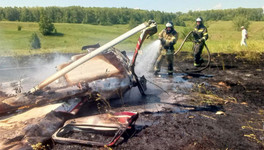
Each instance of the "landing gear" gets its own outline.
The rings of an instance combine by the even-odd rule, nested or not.
[[[147,81],[145,77],[146,76],[143,76],[139,78],[137,76],[135,73],[131,73],[134,75],[135,79],[135,86],[137,86],[142,96],[146,96],[145,92],[147,89]]]

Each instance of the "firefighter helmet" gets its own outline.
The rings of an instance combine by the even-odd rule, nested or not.
[[[169,28],[167,27],[173,28],[173,23],[172,22],[168,22],[167,24],[166,22],[166,28]]]
[[[202,17],[198,17],[196,20],[196,22],[203,22],[203,21]]]

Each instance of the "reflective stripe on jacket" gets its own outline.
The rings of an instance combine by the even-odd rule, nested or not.
[[[194,29],[193,33],[195,40],[197,40],[202,39],[207,40],[208,38],[207,28],[203,25],[198,25],[200,26],[196,26]]]
[[[178,33],[174,30],[170,33],[167,34],[165,29],[163,30],[159,33],[159,39],[162,40],[162,39],[167,41],[162,45],[165,49],[169,49],[167,48],[174,50],[174,49],[173,45],[176,44],[178,37]]]

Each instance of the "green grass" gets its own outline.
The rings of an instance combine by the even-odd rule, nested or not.
[[[208,47],[209,48],[211,53],[234,53],[238,54],[237,57],[241,57],[246,58],[252,60],[258,61],[261,55],[259,54],[264,52],[264,22],[251,22],[250,26],[248,30],[249,38],[247,41],[248,47],[242,46],[240,46],[241,36],[241,31],[235,31],[233,25],[232,21],[209,21],[205,23],[208,27],[209,40],[206,42]],[[187,42],[183,48],[184,50],[186,49],[191,50],[192,44],[193,43]],[[190,26],[194,26],[194,24],[189,22],[185,23],[190,27]],[[176,45],[177,49],[182,41],[182,40],[180,39],[177,46]],[[180,34],[183,29],[182,27],[178,28],[180,32]]]
[[[208,45],[213,48],[211,48],[213,52],[219,52],[230,53],[242,51],[250,51],[263,52],[264,50],[264,45],[263,41],[264,29],[263,31],[264,22],[252,22],[249,29],[248,28],[249,39],[247,40],[248,46],[249,47],[241,47],[240,45],[241,35],[241,31],[236,31],[234,30],[232,22],[230,21],[222,22],[224,21],[219,21],[217,22],[210,22],[209,25],[209,30],[210,38],[208,41]]]
[[[39,32],[37,23],[14,22],[2,21],[0,24],[0,55],[25,55],[38,53],[59,52],[81,52],[81,47],[85,45],[100,43],[102,45],[108,42],[129,30],[129,26],[127,25],[99,26],[101,25],[74,24],[60,23],[54,23],[58,33],[62,33],[62,36],[42,36]],[[251,22],[250,27],[248,30],[249,36],[248,42],[248,47],[240,47],[241,33],[242,32],[234,30],[233,25],[231,21],[209,21],[205,23],[208,27],[209,39],[207,42],[208,47],[212,53],[238,53],[245,52],[242,56],[254,58],[258,54],[264,52],[264,22]],[[133,51],[137,43],[140,33],[137,34],[129,38],[117,45],[115,47],[121,50]],[[29,50],[29,38],[33,32],[37,32],[40,38],[42,47],[40,50]],[[158,34],[156,34],[151,38],[146,40],[143,47],[158,38]],[[175,29],[181,34],[184,28],[176,26]],[[189,50],[192,44],[189,41],[184,48]],[[193,28],[194,24],[191,22],[187,22],[188,28]],[[164,28],[164,25],[158,25],[158,33]],[[181,37],[176,45],[176,50],[182,41]],[[18,25],[22,26],[22,31],[17,30]]]
[[[44,36],[39,33],[38,28],[38,23],[8,22],[0,22],[0,55],[25,55],[35,53],[60,52],[65,52],[63,53],[72,52],[81,52],[81,46],[99,43],[102,45],[108,42],[129,30],[128,25],[101,26],[97,25],[77,24],[67,24],[65,23],[55,24],[58,33],[62,33],[62,36]],[[118,48],[124,50],[134,50],[140,33],[139,33],[126,40],[116,46]],[[29,41],[30,37],[33,32],[37,32],[38,36],[40,37],[42,49],[38,50],[29,50]],[[22,31],[18,31],[17,28],[18,24],[22,26]],[[147,42],[151,42],[148,39]]]

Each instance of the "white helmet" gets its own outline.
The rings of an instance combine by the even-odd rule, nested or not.
[[[200,17],[199,16],[196,20],[196,22],[202,22],[202,18]]]
[[[170,22],[169,22],[166,24],[166,28],[171,27],[169,28],[173,28],[173,24]]]

